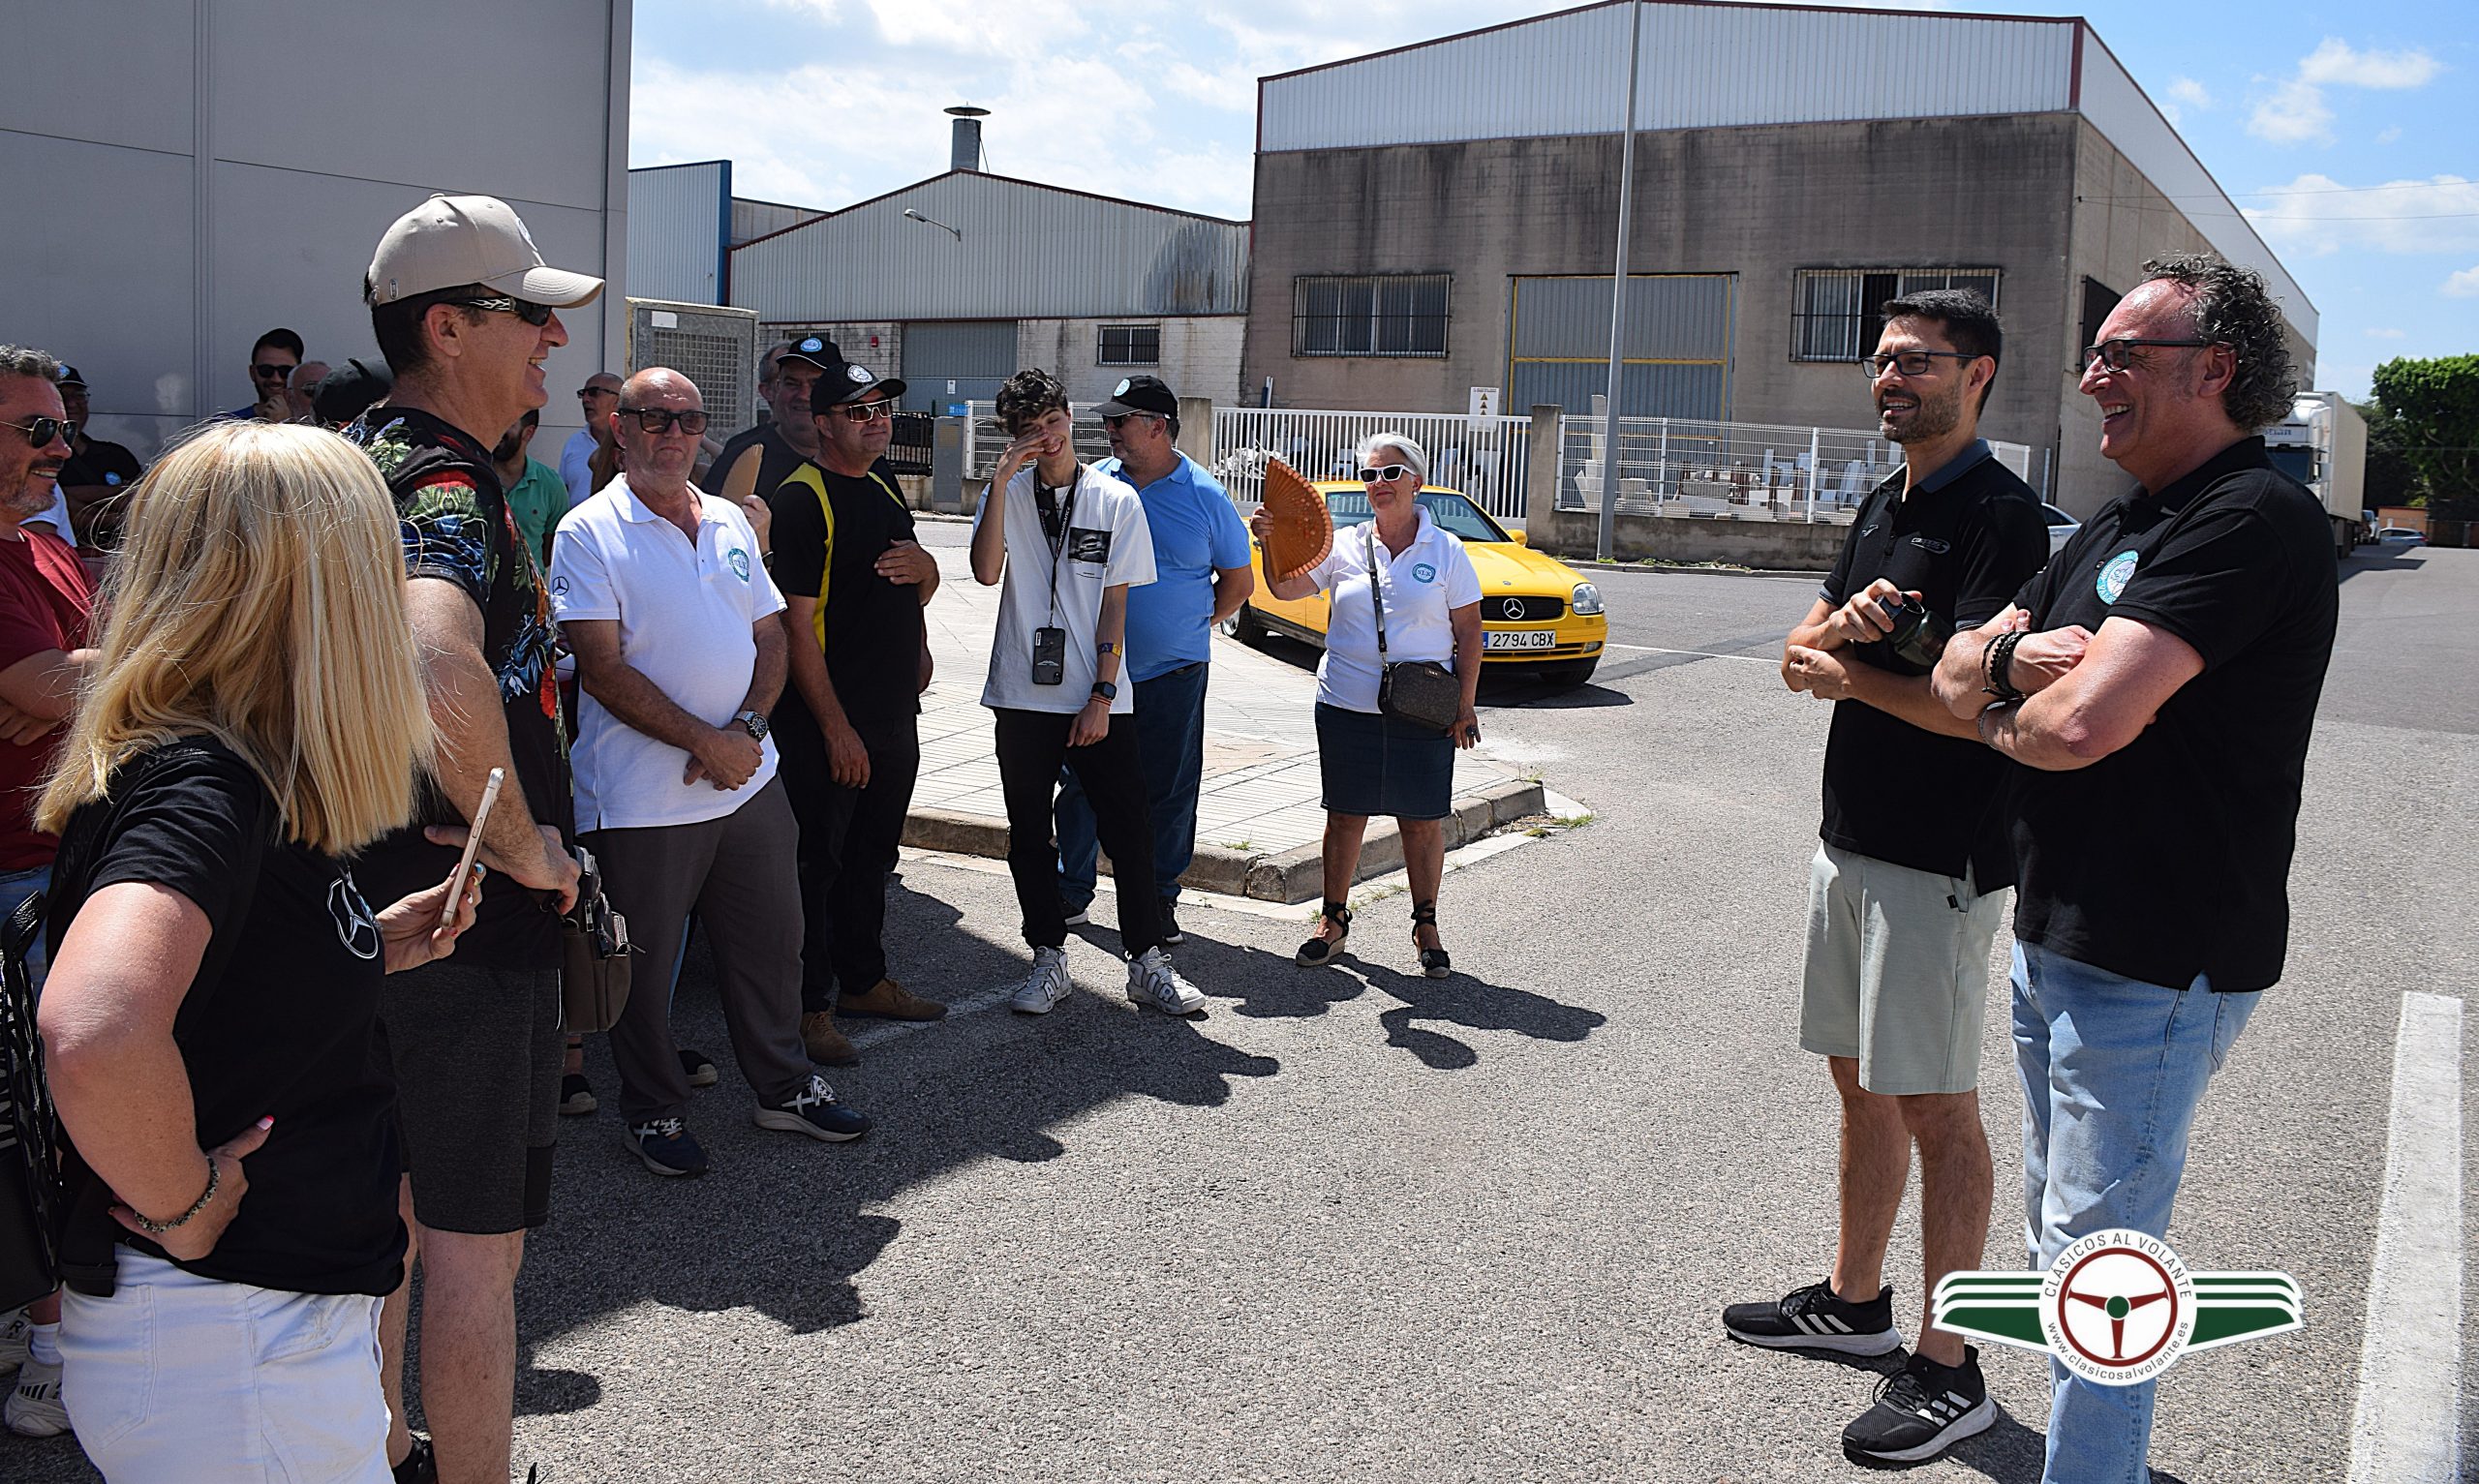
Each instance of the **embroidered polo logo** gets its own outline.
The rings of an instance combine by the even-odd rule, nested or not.
[[[1417,581],[1425,584],[1434,582],[1436,577],[1436,568],[1431,563],[1420,562],[1413,567],[1413,574]]]
[[[2113,558],[2099,569],[2096,582],[2096,593],[2104,604],[2114,604],[2124,592],[2138,565],[2139,554],[2129,549]]]
[[[750,579],[750,565],[749,556],[745,549],[734,547],[729,552],[727,560],[731,568],[739,579],[746,583]]]
[[[1106,529],[1071,528],[1066,545],[1066,555],[1073,560],[1095,563],[1107,563],[1112,542],[1112,531]]]
[[[1932,554],[1942,555],[1950,551],[1949,543],[1920,535],[1910,536],[1911,544]]]

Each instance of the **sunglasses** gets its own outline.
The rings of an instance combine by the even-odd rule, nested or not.
[[[1359,477],[1363,484],[1372,484],[1383,481],[1392,481],[1402,477],[1410,471],[1407,466],[1400,464],[1392,464],[1378,468],[1363,468],[1359,470]]]
[[[1931,370],[1934,358],[1943,357],[1969,361],[1978,357],[1965,352],[1923,350],[1907,350],[1893,353],[1864,355],[1857,363],[1870,379],[1878,379],[1890,367],[1906,377],[1922,377]]]
[[[859,424],[865,424],[882,417],[891,421],[897,410],[890,400],[847,404],[838,409],[847,420]]]
[[[675,410],[659,409],[631,409],[623,406],[617,410],[624,415],[634,415],[640,430],[649,435],[665,435],[675,426],[688,435],[702,435],[708,426],[709,414],[703,410]]]
[[[616,398],[619,394],[616,389],[593,386],[579,388],[576,394],[580,399],[590,400],[595,398],[607,396]]]
[[[254,376],[261,379],[282,379],[287,378],[296,367],[270,363],[259,363],[253,365],[251,369]]]
[[[1102,417],[1101,420],[1106,428],[1116,431],[1121,429],[1132,420],[1140,418],[1158,418],[1160,414],[1145,412],[1132,412]]]
[[[2138,348],[2206,348],[2219,343],[2201,339],[2155,339],[2121,337],[2084,348],[2081,364],[2088,369],[2096,358],[2109,371],[2124,372],[2139,362],[2134,350]]]
[[[553,306],[509,296],[493,297],[464,300],[444,300],[439,302],[488,312],[512,314],[529,325],[540,327],[548,322],[554,312]]]
[[[35,416],[25,423],[0,423],[0,425],[17,430],[26,436],[32,448],[41,449],[48,446],[56,439],[73,444],[79,427],[75,422],[44,416]]]

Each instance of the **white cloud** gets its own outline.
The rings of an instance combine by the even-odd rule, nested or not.
[[[2248,124],[2248,132],[2274,143],[2288,144],[2332,140],[2331,128],[2334,116],[2319,88],[2302,80],[2293,79],[2279,84],[2270,95],[2258,102]]]
[[[2402,136],[2403,131],[2400,126],[2391,126],[2379,132],[2374,140],[2379,144],[2390,144],[2396,142]]]
[[[2479,265],[2453,273],[2445,282],[2441,290],[2446,296],[2460,298],[2479,298]]]
[[[2304,82],[2386,90],[2414,89],[2425,85],[2443,70],[2441,63],[2423,50],[2357,51],[2340,39],[2327,37],[2299,66],[2299,77]]]
[[[2182,76],[2173,77],[2165,88],[2161,109],[2173,124],[2180,122],[2185,110],[2206,111],[2213,107],[2215,100],[2207,88],[2195,79]]]
[[[2372,327],[2365,330],[2365,335],[2371,338],[2390,340],[2404,339],[2404,332],[2398,328],[2385,328]]]
[[[2245,209],[2246,218],[2277,248],[2323,257],[2348,248],[2400,254],[2459,253],[2479,248],[2479,181],[2442,174],[2424,180],[2399,180],[2369,188],[2349,189],[2331,177],[2311,171],[2273,191],[2248,194],[2246,197],[2271,203]]]

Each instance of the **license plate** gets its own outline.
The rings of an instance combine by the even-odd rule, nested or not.
[[[1526,631],[1488,631],[1484,633],[1484,651],[1515,651],[1546,650],[1555,647],[1556,635],[1552,630],[1530,630]]]

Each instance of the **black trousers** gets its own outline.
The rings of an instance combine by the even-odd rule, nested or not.
[[[797,869],[804,915],[802,1007],[805,1013],[833,1010],[842,986],[864,993],[889,975],[883,940],[888,877],[894,869],[921,762],[916,715],[854,723],[871,760],[870,780],[857,790],[833,782],[823,733],[809,709],[787,694],[773,714],[772,723],[781,761],[780,772],[799,827]]]
[[[1159,931],[1152,865],[1152,833],[1133,715],[1114,715],[1104,740],[1081,748],[1067,745],[1073,714],[995,709],[995,750],[1010,831],[1009,864],[1019,900],[1025,941],[1034,948],[1063,946],[1066,934],[1052,832],[1055,796],[1062,765],[1074,772],[1094,813],[1100,846],[1113,862],[1122,949],[1132,958],[1158,945]]]

